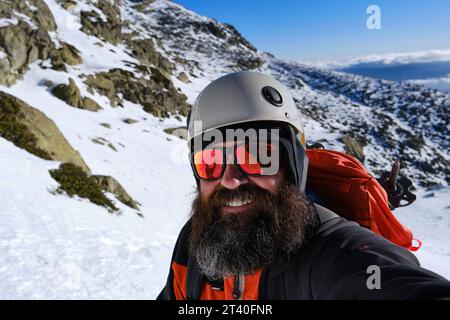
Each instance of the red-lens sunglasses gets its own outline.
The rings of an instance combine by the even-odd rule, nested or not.
[[[279,168],[281,152],[280,154],[278,144],[260,142],[256,144],[242,143],[227,147],[223,146],[216,146],[197,151],[192,154],[192,164],[195,176],[200,179],[205,180],[216,180],[222,177],[227,165],[227,155],[231,154],[229,150],[233,149],[233,163],[237,165],[240,170],[247,175],[253,176],[266,175],[272,175],[276,174]]]

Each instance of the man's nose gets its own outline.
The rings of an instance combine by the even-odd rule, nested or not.
[[[238,188],[239,186],[243,184],[248,183],[248,177],[234,164],[227,164],[226,167],[225,171],[221,179],[221,180],[220,184],[224,187],[231,190],[234,189]]]

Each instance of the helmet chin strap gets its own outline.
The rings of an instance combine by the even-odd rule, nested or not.
[[[289,126],[291,134],[291,140],[293,148],[294,156],[294,167],[297,174],[297,186],[301,192],[305,191],[307,177],[308,163],[308,159],[305,148],[298,139],[296,134],[293,128]]]
[[[286,151],[289,161],[289,171],[291,175],[291,182],[297,186],[300,192],[305,192],[306,182],[307,178],[308,160],[305,149],[297,137],[295,130],[289,125],[289,140],[286,138],[280,138],[280,141]]]

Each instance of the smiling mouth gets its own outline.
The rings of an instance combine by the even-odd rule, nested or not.
[[[239,213],[244,211],[248,209],[253,206],[254,202],[254,198],[252,197],[238,197],[231,199],[227,200],[221,208],[221,210],[223,214],[234,213]]]

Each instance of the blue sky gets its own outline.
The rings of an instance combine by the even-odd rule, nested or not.
[[[419,51],[433,49],[450,49],[450,0],[348,0],[342,1],[310,0],[271,0],[174,0],[178,3],[198,13],[233,25],[253,44],[261,50],[270,52],[281,58],[303,61],[346,59],[361,55]],[[378,5],[381,10],[381,30],[368,30],[366,26],[367,15],[366,10],[370,4]]]

